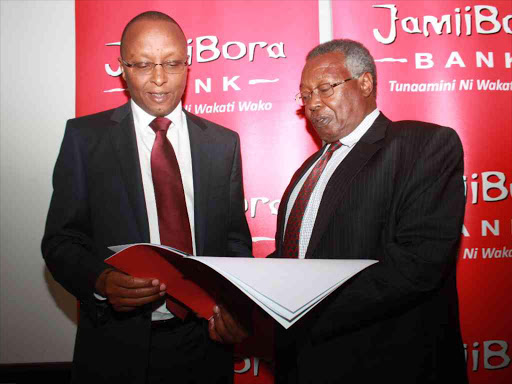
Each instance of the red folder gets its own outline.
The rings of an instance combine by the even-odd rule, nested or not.
[[[145,244],[139,244],[123,249],[104,261],[121,271],[136,277],[147,278],[154,278],[165,284],[167,288],[166,292],[173,298],[199,315],[207,319],[213,315],[213,308],[216,303],[219,292],[228,282],[208,267],[194,260],[194,256],[189,256],[158,247]]]

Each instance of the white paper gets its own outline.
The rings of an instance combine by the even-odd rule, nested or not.
[[[322,300],[349,279],[359,272],[377,262],[376,260],[313,259],[285,259],[257,258],[188,256],[184,253],[169,247],[152,244],[144,244],[166,249],[199,262],[211,268],[226,278],[284,327],[288,328],[297,321]],[[126,248],[137,244],[115,246],[108,248],[117,253]]]

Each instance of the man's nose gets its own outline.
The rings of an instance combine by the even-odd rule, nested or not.
[[[312,92],[311,94],[311,98],[307,104],[306,107],[307,108],[311,111],[314,111],[320,107],[322,101],[318,93],[318,92]]]
[[[164,70],[162,65],[161,64],[157,64],[153,69],[152,73],[151,74],[151,81],[155,83],[156,85],[160,86],[164,84],[167,80],[167,74]]]

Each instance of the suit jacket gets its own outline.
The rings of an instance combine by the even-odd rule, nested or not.
[[[83,382],[98,382],[99,376],[105,380],[144,383],[149,351],[151,311],[148,307],[129,313],[114,312],[106,302],[99,303],[94,297],[96,279],[108,266],[103,260],[112,254],[106,247],[118,244],[149,242],[149,229],[132,112],[129,103],[118,108],[68,121],[61,149],[56,164],[53,179],[54,190],[49,210],[42,246],[43,257],[54,278],[80,301],[80,316],[74,354],[74,377]],[[197,255],[251,256],[251,238],[245,216],[239,138],[236,133],[186,112],[189,132],[193,172],[195,235]]]
[[[453,129],[416,121],[392,122],[381,113],[372,126],[338,167],[328,183],[323,195],[305,258],[378,259],[379,263],[366,269],[332,294],[304,319],[289,330],[278,329],[276,353],[277,383],[327,383],[348,382],[371,383],[378,382],[423,383],[445,382],[462,383],[467,382],[463,346],[460,333],[455,273],[457,252],[463,221],[465,203],[463,179],[463,150],[458,136]],[[281,256],[286,208],[292,188],[320,155],[321,150],[308,159],[294,175],[284,195],[279,209],[276,239],[276,257]]]

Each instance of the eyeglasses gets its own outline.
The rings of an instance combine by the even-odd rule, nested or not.
[[[168,74],[178,74],[182,73],[187,65],[187,61],[170,61],[162,63],[143,62],[129,63],[122,59],[121,58],[122,63],[129,68],[133,68],[134,72],[138,74],[145,75],[150,74],[157,65],[161,65],[164,71]]]
[[[342,81],[331,84],[329,83],[325,83],[321,84],[315,88],[314,88],[312,92],[300,92],[295,96],[295,100],[299,106],[304,106],[311,100],[313,92],[319,95],[319,97],[323,99],[332,96],[334,92],[334,88],[356,78],[349,78]]]

